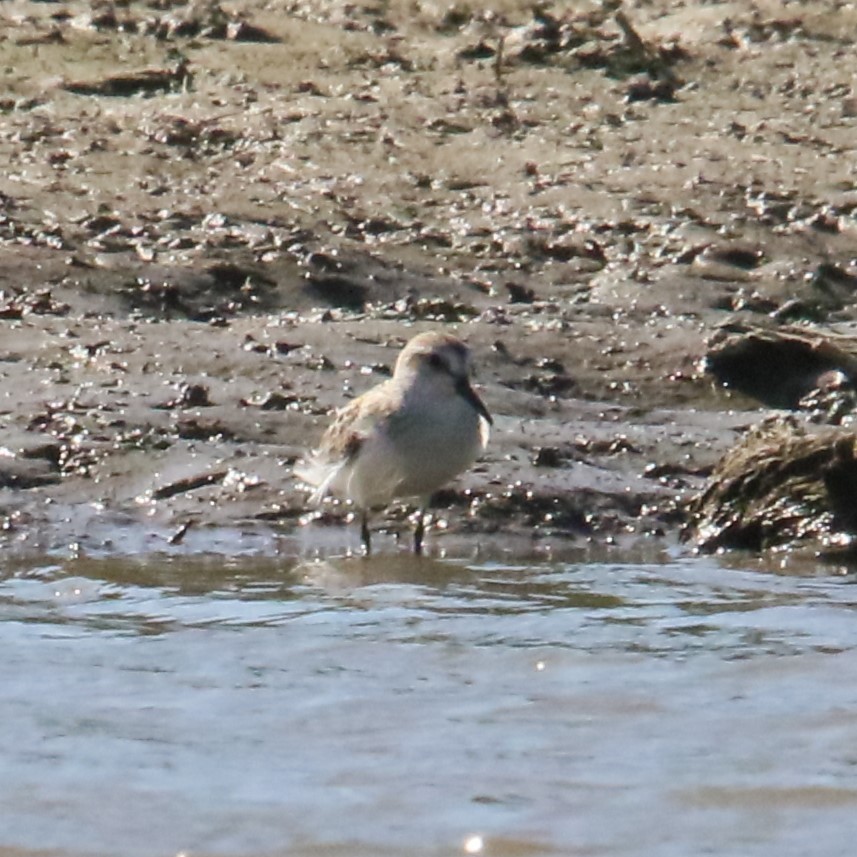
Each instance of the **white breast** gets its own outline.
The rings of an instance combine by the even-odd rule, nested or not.
[[[387,503],[390,499],[430,495],[471,465],[482,450],[487,440],[487,424],[463,398],[444,398],[442,407],[427,407],[420,404],[405,408],[366,438],[344,481],[344,494],[363,507]]]

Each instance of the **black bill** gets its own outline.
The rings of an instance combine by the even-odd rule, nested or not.
[[[491,425],[493,425],[493,420],[484,403],[471,386],[468,379],[464,378],[457,383],[456,388],[457,393],[473,406],[474,409]]]

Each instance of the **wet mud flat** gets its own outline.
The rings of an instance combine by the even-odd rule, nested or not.
[[[261,3],[96,6],[11,2],[1,10],[9,37],[0,48],[9,79],[0,108],[0,155],[10,166],[0,178],[0,415],[0,492],[6,547],[17,550],[308,550],[357,546],[356,534],[341,527],[349,510],[331,505],[308,527],[305,495],[291,478],[291,464],[319,436],[329,411],[388,375],[402,344],[420,329],[455,329],[474,350],[482,393],[497,422],[486,456],[473,471],[439,494],[429,545],[572,541],[673,543],[694,496],[723,455],[771,409],[798,409],[831,365],[756,361],[767,371],[715,371],[718,338],[747,324],[849,334],[854,318],[857,192],[853,174],[857,101],[849,69],[857,12],[824,4],[653,4],[623,10],[500,3],[489,14],[474,5],[295,3],[287,11]],[[383,521],[390,534],[405,530],[408,507],[396,506]]]

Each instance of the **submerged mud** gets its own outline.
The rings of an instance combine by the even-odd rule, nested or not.
[[[606,4],[542,7],[505,0],[489,11],[467,4],[299,2],[283,7],[250,0],[229,5],[132,2],[116,7],[15,2],[0,10],[9,35],[0,48],[9,76],[0,107],[0,154],[10,166],[0,178],[0,401],[3,413],[0,497],[7,547],[116,550],[115,528],[138,531],[147,549],[176,549],[198,532],[241,532],[251,539],[297,538],[301,549],[355,547],[357,535],[340,528],[349,510],[333,504],[308,528],[306,498],[291,476],[292,463],[319,435],[330,410],[388,375],[399,347],[418,330],[448,326],[474,348],[482,392],[497,425],[480,465],[437,497],[434,544],[451,538],[613,542],[672,539],[721,455],[770,408],[796,408],[846,366],[793,334],[796,327],[824,341],[853,324],[856,192],[852,172],[857,107],[850,68],[857,12],[820,3],[649,4],[615,15]],[[790,362],[763,348],[723,351],[722,338],[760,322],[776,332],[789,324]],[[397,505],[382,520],[391,533],[405,531],[408,508]]]

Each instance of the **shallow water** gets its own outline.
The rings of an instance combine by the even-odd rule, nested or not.
[[[0,580],[0,854],[137,855],[455,855],[760,855],[851,854],[857,827],[857,591],[850,576],[822,566],[779,575],[695,558],[654,562],[417,560],[394,554],[377,558],[305,562],[252,558],[83,559],[6,565]]]

